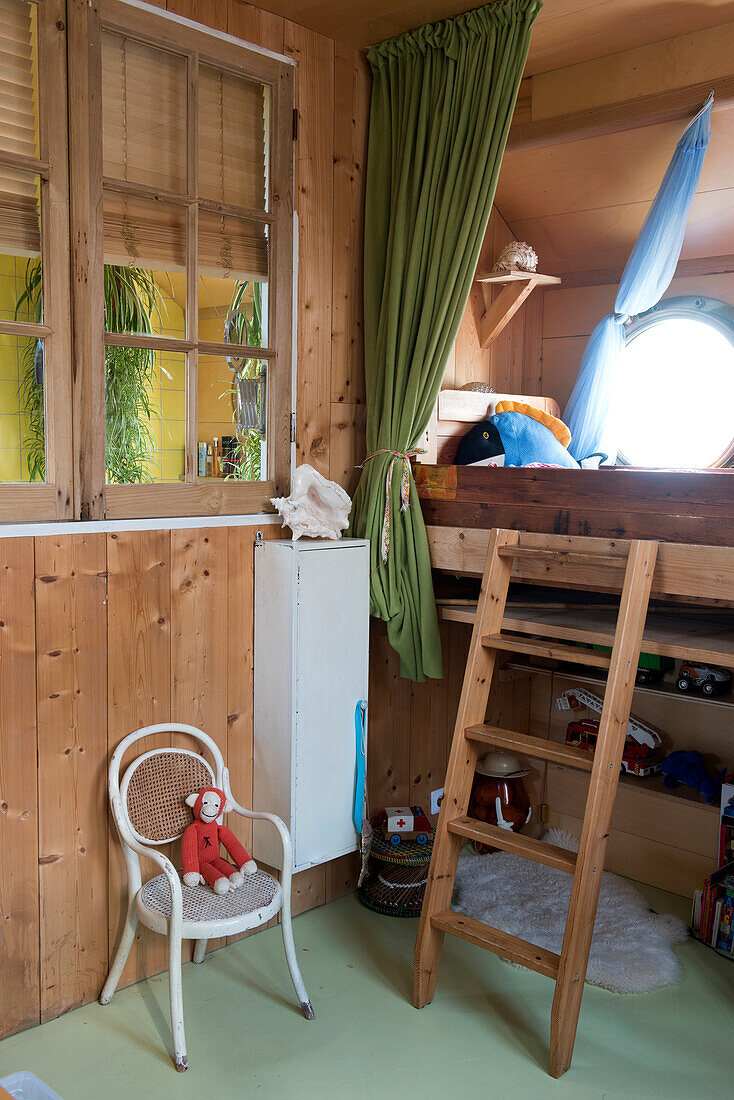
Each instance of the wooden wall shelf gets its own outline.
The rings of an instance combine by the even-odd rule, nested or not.
[[[537,286],[557,285],[561,282],[560,278],[535,272],[524,272],[519,271],[504,273],[491,272],[475,275],[475,282],[480,284],[481,293],[470,296],[480,345],[485,350],[497,338],[527,298]],[[502,286],[500,293],[492,301],[491,290],[492,286]]]

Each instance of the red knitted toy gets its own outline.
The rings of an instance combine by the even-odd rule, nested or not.
[[[190,887],[207,881],[216,894],[222,895],[244,883],[244,875],[254,874],[257,870],[256,864],[230,829],[216,823],[220,813],[231,811],[233,807],[221,789],[209,787],[189,795],[185,801],[193,810],[195,820],[184,831],[181,843],[181,853],[184,883]],[[220,841],[235,862],[234,866],[220,856]]]

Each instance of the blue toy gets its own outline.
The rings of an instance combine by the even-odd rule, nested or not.
[[[714,779],[707,776],[702,754],[695,750],[690,751],[678,750],[669,754],[665,759],[662,766],[665,786],[673,790],[679,782],[698,790],[704,797],[707,805],[719,801],[722,784],[727,772],[725,767]]]
[[[498,403],[496,414],[473,426],[460,441],[455,460],[456,465],[490,465],[520,467],[530,465],[543,465],[579,469],[581,464],[567,450],[571,437],[565,424],[550,414],[518,401],[506,400]]]

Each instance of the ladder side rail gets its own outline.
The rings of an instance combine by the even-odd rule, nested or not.
[[[620,604],[620,608],[586,805],[551,1017],[551,1075],[559,1078],[569,1067],[572,1056],[605,857],[634,687],[637,666],[652,583],[658,546],[657,542],[634,540],[631,544]]]
[[[465,727],[484,722],[492,677],[499,654],[482,646],[482,636],[499,632],[504,614],[512,568],[512,559],[500,559],[498,548],[518,544],[519,532],[501,529],[491,529],[488,550],[444,785],[444,794],[438,820],[415,948],[413,1005],[419,1009],[433,1000],[445,931],[431,925],[431,916],[450,907],[462,837],[448,833],[448,822],[467,813],[479,745],[464,736]]]

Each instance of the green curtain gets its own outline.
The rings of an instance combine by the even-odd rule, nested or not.
[[[364,282],[368,457],[354,500],[349,534],[371,539],[371,614],[386,621],[389,641],[401,657],[401,675],[417,681],[442,675],[441,650],[426,532],[409,464],[401,458],[417,445],[427,426],[466,304],[490,214],[500,166],[529,45],[531,27],[541,7],[540,0],[501,0],[452,19],[428,26],[373,47],[368,54],[373,76],[366,187]],[[393,470],[389,493],[390,546],[386,561],[382,559],[387,475]]]

